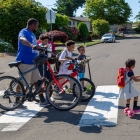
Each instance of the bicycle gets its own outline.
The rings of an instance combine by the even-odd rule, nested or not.
[[[13,110],[19,107],[23,102],[27,100],[30,101],[39,101],[36,99],[36,95],[39,94],[41,88],[44,82],[48,83],[47,84],[46,89],[44,90],[46,98],[53,107],[59,110],[65,111],[74,108],[78,104],[81,99],[82,94],[82,90],[81,86],[78,81],[74,78],[68,75],[62,74],[64,75],[59,75],[55,76],[51,67],[50,63],[50,59],[44,54],[42,54],[35,58],[34,61],[36,65],[35,67],[23,73],[19,70],[19,65],[23,63],[21,61],[8,63],[11,68],[16,67],[17,68],[20,75],[18,78],[17,78],[10,76],[6,76],[0,77],[0,108],[9,111],[9,110]],[[33,84],[28,84],[25,78],[24,79],[24,75],[36,69],[37,69],[39,64],[43,64],[46,63],[48,67],[48,69],[52,77],[52,80],[50,81],[44,77],[40,82],[40,83],[33,93]],[[61,95],[64,97],[60,100],[56,99],[51,96],[55,94],[56,95]],[[23,80],[25,84],[25,86],[28,92],[25,95],[25,89],[23,83],[21,83],[21,80]],[[18,86],[20,87],[20,91],[18,93],[16,90],[17,85]],[[43,48],[39,50],[42,51],[46,51]],[[9,87],[9,85],[10,81],[11,83]],[[14,103],[17,102],[15,106]],[[17,101],[18,98],[18,103]]]
[[[68,62],[67,65],[71,64],[75,65],[75,68],[71,69],[74,71],[70,74],[70,76],[75,77],[77,77],[77,79],[82,87],[83,91],[82,89],[82,93],[81,102],[86,102],[88,101],[94,96],[95,92],[95,87],[94,83],[90,80],[91,78],[91,77],[90,75],[90,79],[86,78],[79,78],[78,75],[78,70],[79,64],[82,62],[76,59],[68,58],[71,59],[71,62]],[[55,67],[55,71],[58,72],[59,70],[59,65],[61,64],[56,64]],[[58,59],[61,53],[58,53],[57,58]],[[85,62],[87,61],[88,63],[90,59],[86,59],[88,60],[85,60]],[[81,84],[84,83],[84,86]],[[89,63],[88,64],[89,66]]]
[[[83,62],[75,59],[71,59],[72,61],[67,63],[67,64],[71,64],[75,65],[75,68],[74,68],[72,73],[70,75],[73,77],[77,77],[77,79],[82,87],[83,90],[81,91],[83,91],[82,94],[81,100],[82,102],[86,102],[90,100],[95,94],[95,85],[94,84],[90,79],[86,78],[79,78],[78,74],[78,70],[79,64],[80,64]],[[86,64],[86,62],[90,61],[90,59],[86,59],[85,62]]]

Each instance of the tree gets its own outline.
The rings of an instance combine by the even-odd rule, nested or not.
[[[68,25],[69,18],[65,15],[57,14],[56,15],[55,23],[52,25],[53,30],[59,30],[63,27]],[[50,30],[50,24],[47,24],[47,30]]]
[[[41,3],[37,2],[34,1],[36,0],[0,0],[0,38],[4,39],[4,41],[6,41],[12,44],[15,48],[17,51],[17,46],[18,34],[21,29],[25,27],[26,27],[27,21],[30,18],[36,18],[39,22],[39,28],[45,29],[47,25],[46,17],[45,16],[47,11],[46,8],[41,5]]]
[[[80,22],[78,25],[78,28],[80,32],[80,36],[83,37],[84,37],[88,38],[89,36],[89,32],[87,26],[84,22]]]
[[[103,19],[96,19],[98,20],[94,20],[92,23],[93,33],[98,36],[101,36],[109,31],[109,25],[108,21],[107,21]]]
[[[139,14],[135,16],[135,18],[137,21],[140,20],[140,12],[137,13]],[[138,2],[139,4],[140,2],[140,1]]]
[[[64,14],[68,16],[73,17],[74,16],[74,12],[76,12],[76,10],[80,7],[82,7],[85,2],[85,0],[57,0],[55,6],[56,6],[56,10],[55,7],[53,10],[57,12],[57,13]]]
[[[85,9],[85,13],[89,18],[93,20],[100,19],[104,19],[109,22],[109,24],[113,25],[114,24],[121,24],[126,23],[126,22],[131,15],[131,9],[127,2],[124,1],[126,0],[86,0]]]

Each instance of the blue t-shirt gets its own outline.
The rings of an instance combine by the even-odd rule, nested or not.
[[[78,72],[81,73],[85,73],[85,65],[83,65],[79,64]],[[79,60],[85,60],[86,59],[86,55],[79,54],[78,58],[76,59]]]
[[[32,48],[25,45],[20,42],[19,38],[22,36],[26,38],[32,45],[37,45],[36,38],[34,34],[29,30],[26,28],[25,28],[21,30],[18,37],[18,50],[17,54],[16,61],[22,61],[23,64],[34,64],[33,60],[38,56],[38,52],[37,50],[33,50]]]

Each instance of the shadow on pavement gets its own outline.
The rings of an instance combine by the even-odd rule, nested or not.
[[[4,74],[4,72],[0,72],[0,76],[2,74]]]
[[[6,113],[8,111],[1,110],[0,113],[0,115],[2,115]]]
[[[84,112],[85,111],[79,111],[72,109],[74,110],[68,111],[61,111],[57,110],[52,107],[49,107],[47,111],[45,112],[39,112],[36,116],[35,118],[39,118],[42,117],[47,118],[44,121],[44,123],[52,123],[54,122],[58,124],[56,125],[68,124],[66,123],[71,124],[76,126],[78,125],[81,118]],[[94,125],[92,126],[78,127],[76,127],[80,129],[78,130],[86,133],[101,133],[102,127],[94,126]]]
[[[80,127],[80,129],[79,130],[86,133],[101,133],[102,131],[102,127],[100,126],[94,126],[90,127],[88,126],[86,127]]]

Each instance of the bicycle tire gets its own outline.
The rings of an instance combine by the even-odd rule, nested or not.
[[[81,86],[83,87],[82,97],[81,98],[81,102],[86,102],[93,98],[93,97],[95,94],[95,85],[94,84],[90,79],[86,78],[83,78],[79,79],[81,83],[83,80],[85,84],[86,81],[88,83],[87,86],[89,87],[83,86],[85,87]],[[85,94],[86,90],[88,94]],[[90,89],[90,93],[89,91]]]
[[[34,101],[38,103],[40,102],[40,100],[37,95],[36,96],[33,95],[31,100],[28,100],[28,101]],[[9,87],[12,86],[13,82],[15,82],[12,80],[9,85]],[[25,93],[27,94],[29,90],[27,88],[25,89]],[[31,91],[33,91],[34,88],[33,86],[31,86]],[[18,77],[16,78],[17,79]],[[33,93],[33,92],[32,92]]]
[[[0,77],[0,108],[5,110],[7,111],[11,111],[19,107],[24,101],[25,96],[25,92],[23,84],[14,77],[10,76],[2,76],[4,77]],[[14,89],[14,87],[15,89],[18,84],[20,87],[21,92],[17,94],[17,92],[13,91]],[[2,100],[7,101],[8,98],[10,107],[3,105],[5,103],[7,102],[1,102],[4,101]],[[14,82],[12,83],[16,85],[13,85],[15,87],[9,86],[12,85],[11,83],[12,80]],[[4,89],[2,89],[3,87],[4,81],[5,80],[6,84],[5,82],[6,86],[5,84]],[[12,100],[12,96],[13,97],[15,98],[13,102]],[[17,102],[15,101],[18,100]],[[10,92],[10,96],[9,94]],[[19,95],[20,93],[20,97]]]
[[[68,82],[64,82],[65,84],[64,86],[63,84],[63,89],[65,92],[65,94],[60,94],[61,96],[63,95],[62,99],[56,99],[53,97],[52,96],[55,94],[59,95],[58,94],[59,91],[56,92],[56,87],[59,90],[56,85],[54,79],[48,83],[48,85],[46,91],[46,96],[50,104],[55,108],[62,111],[67,111],[74,108],[75,107],[76,107],[79,102],[80,102],[82,94],[82,89],[80,84],[78,80],[77,80],[71,76],[64,74],[61,75],[58,75],[56,76],[57,82],[63,81],[63,80],[67,81],[68,79]],[[75,90],[77,97],[73,96],[73,90],[72,90],[74,83],[76,86],[76,92]],[[58,103],[62,101],[64,103]],[[70,87],[70,88],[67,87],[71,86]],[[51,93],[51,96],[50,95]]]

